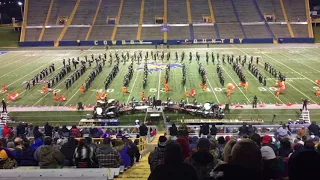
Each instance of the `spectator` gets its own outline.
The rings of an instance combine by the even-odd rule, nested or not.
[[[290,141],[287,139],[282,140],[280,141],[279,156],[284,157],[284,158],[288,157],[291,152],[292,154],[292,150]]]
[[[129,167],[131,163],[130,158],[128,154],[128,146],[125,144],[124,144],[123,140],[119,139],[116,140],[116,145],[115,150],[116,148],[119,153],[121,158],[121,161],[124,163],[120,165],[123,165],[126,167]]]
[[[25,137],[26,133],[26,125],[24,123],[20,122],[19,123],[16,129],[16,135],[19,137]]]
[[[70,135],[69,129],[66,129],[68,128],[64,125],[61,130],[61,132],[63,137],[67,137],[67,139]]]
[[[249,136],[251,140],[254,140],[252,141],[256,142],[256,143],[260,148],[261,144],[261,138],[259,134],[255,133],[253,134],[252,134]]]
[[[59,168],[59,166],[63,164],[64,160],[64,157],[62,153],[57,149],[52,146],[52,138],[50,137],[46,137],[44,140],[44,145],[40,146],[35,152],[34,155],[34,159],[39,162],[40,168],[43,169],[52,169]]]
[[[151,173],[148,179],[149,180],[175,180],[179,179],[184,180],[198,180],[200,179],[194,167],[189,164],[183,162],[183,156],[182,151],[180,145],[176,142],[174,141],[170,141],[166,147],[165,153],[164,156],[164,164],[162,164],[156,167]]]
[[[74,165],[73,161],[73,157],[76,147],[77,147],[76,143],[77,141],[73,138],[75,137],[71,137],[67,140],[69,141],[63,145],[62,146],[60,150],[65,157],[64,165],[67,166],[72,166]]]
[[[193,136],[191,140],[191,144],[189,146],[191,152],[193,153],[197,151],[197,142],[199,138],[197,137],[199,136]]]
[[[184,138],[178,138],[176,141],[180,144],[183,156],[183,161],[191,155],[190,149],[189,146],[190,145],[188,141]]]
[[[176,125],[173,123],[171,127],[169,129],[169,133],[171,141],[172,140],[176,140],[178,135],[178,131]]]
[[[223,151],[225,147],[226,143],[225,138],[222,136],[221,135],[218,139],[218,158],[221,159],[222,157]]]
[[[298,143],[294,145],[293,148],[293,152],[289,154],[288,158],[289,157],[290,158],[293,153],[297,151],[303,151],[304,149],[304,145],[303,145],[299,143]]]
[[[62,134],[61,129],[60,131],[59,125],[56,125],[53,129],[52,134],[53,138],[58,138],[58,139],[63,137]]]
[[[2,126],[0,126],[0,138],[2,138]]]
[[[42,139],[43,138],[43,134],[39,131],[39,127],[36,125],[33,130],[34,139]]]
[[[277,131],[278,134],[280,138],[287,138],[290,133],[287,127],[286,128],[286,124],[282,124],[282,125]]]
[[[89,137],[90,137],[90,130],[87,128],[83,128],[81,132],[82,133],[84,138]]]
[[[131,162],[130,166],[134,166],[133,165],[135,161],[134,162],[135,156],[135,152],[136,154],[138,150],[139,153],[139,151],[137,147],[132,141],[131,139],[127,139],[128,149],[128,154],[130,158],[130,162]]]
[[[27,136],[25,137],[30,138],[34,138],[33,129],[34,131],[34,126],[32,124],[28,124],[27,131]]]
[[[80,139],[78,146],[75,150],[74,155],[74,161],[77,168],[91,168],[93,157],[93,149],[91,147],[87,146],[86,141],[84,139]]]
[[[229,161],[229,157],[231,154],[232,149],[234,145],[235,145],[237,141],[235,140],[231,140],[227,142],[223,151],[222,158],[222,159],[224,162],[228,162]]]
[[[201,135],[207,136],[209,133],[209,125],[206,123],[204,123],[200,129],[199,137],[201,137]]]
[[[135,154],[136,163],[137,162],[139,162],[140,158],[141,154],[140,156],[139,143],[139,139],[135,139],[134,142],[134,144],[137,148]]]
[[[82,137],[82,135],[79,129],[78,129],[74,124],[70,130],[70,136],[73,137],[78,138]]]
[[[276,179],[281,178],[282,173],[283,174],[285,166],[284,162],[282,158],[276,158],[276,156],[273,149],[271,147],[267,146],[263,146],[260,150],[262,155],[263,161],[263,169],[264,179],[267,180],[272,179]]]
[[[184,161],[194,166],[197,171],[201,179],[209,178],[210,177],[210,173],[214,168],[216,165],[217,160],[215,159],[213,155],[209,152],[211,148],[211,145],[209,140],[205,138],[200,138],[197,144],[197,147],[198,151]]]
[[[245,122],[244,121],[243,126],[242,125],[239,129],[239,135],[242,136],[248,135],[248,128]]]
[[[306,150],[304,151],[296,152],[290,157],[289,162],[289,179],[292,180],[296,180],[307,179],[305,180],[313,179],[317,179],[317,174],[314,173],[319,172],[320,172],[320,168],[319,164],[320,160],[320,154],[314,151]]]
[[[249,136],[255,133],[255,130],[253,126],[252,125],[251,123],[248,127],[248,134]]]
[[[16,137],[18,138],[15,138],[14,143],[14,149],[16,152],[15,160],[19,163],[21,158],[21,155],[23,147],[23,141],[20,137]]]
[[[186,124],[183,123],[179,126],[178,131],[178,135],[179,137],[183,137],[187,138],[189,134],[188,127],[187,128]]]
[[[86,143],[89,147],[93,148],[93,152],[96,152],[97,147],[98,148],[97,144],[92,142],[92,138],[90,137],[86,137],[84,138],[86,142]]]
[[[307,140],[309,141],[304,142],[304,149],[309,150],[315,150],[315,145],[313,141],[311,140]]]
[[[142,124],[139,128],[139,135],[142,136],[147,136],[148,130],[147,126],[144,124]]]
[[[120,155],[117,150],[112,147],[110,138],[105,138],[104,140],[103,138],[102,146],[97,149],[96,154],[96,155],[98,162],[100,168],[119,168],[120,166]]]
[[[212,124],[212,127],[210,129],[210,134],[214,139],[217,134],[218,129],[216,128],[215,124]]]
[[[7,127],[9,126],[5,125],[3,126],[2,135],[5,139],[7,136],[8,135],[13,131],[9,128]]]
[[[279,154],[279,153],[278,149],[275,144],[272,143],[272,138],[268,135],[264,135],[262,139],[262,147],[264,146],[268,146],[272,148],[276,156],[280,155]]]
[[[156,147],[154,151],[151,152],[148,158],[148,164],[149,162],[151,173],[158,165],[162,164],[163,160],[164,160],[164,156],[166,144],[167,138],[164,136],[160,136],[159,139],[158,143],[158,147]]]
[[[310,133],[316,136],[320,136],[320,128],[316,123],[314,120],[309,126],[308,128]]]
[[[53,127],[50,125],[49,124],[47,121],[44,127],[44,132],[45,136],[53,137],[52,136]]]
[[[99,138],[100,136],[97,128],[92,128],[90,131],[90,136],[93,138]]]
[[[35,148],[34,150],[30,145],[30,141],[28,140],[27,140],[23,142],[23,148],[21,153],[20,162],[18,162],[18,165],[21,166],[38,166],[38,162],[34,159]]]
[[[233,147],[231,151],[231,155],[229,156],[227,164],[222,164],[217,167],[214,171],[219,172],[223,172],[223,176],[222,177],[218,177],[217,179],[228,180],[243,179],[248,180],[261,180],[262,178],[262,158],[261,154],[260,149],[257,144],[253,141],[249,139],[244,139],[239,141],[233,146]]]
[[[11,160],[15,158],[14,157],[11,151],[6,148],[4,148],[3,143],[3,141],[0,141],[0,169],[9,169],[13,168],[13,167],[15,164],[15,162]],[[8,163],[8,162],[13,162],[9,164]]]
[[[32,145],[31,146],[33,150],[34,150],[38,149],[42,144],[43,146],[43,143],[41,139],[36,139]]]

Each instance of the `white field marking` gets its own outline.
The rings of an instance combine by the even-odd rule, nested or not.
[[[217,100],[217,101],[220,105],[220,102],[215,92],[215,90],[212,86],[208,78],[207,79],[207,80],[211,89],[213,89],[210,91],[212,91],[214,95]]]
[[[304,76],[293,69],[284,64],[279,61],[278,61],[275,59],[265,54],[263,55],[267,56],[269,59],[273,59],[272,60],[281,64],[291,70],[298,74],[299,74],[304,77],[310,81],[314,84],[314,83],[315,82],[310,79]],[[306,95],[291,84],[288,82],[286,83],[288,84],[301,94],[309,99],[313,102],[316,103],[315,101],[314,101]]]
[[[186,87],[184,86],[185,93],[187,91]],[[187,103],[189,104],[188,98],[186,98]]]
[[[282,53],[281,54],[281,55],[287,57],[287,58],[292,60],[298,62],[298,63],[303,65],[314,70],[315,71],[320,72],[319,70],[313,68],[308,65],[305,65],[305,64],[298,61],[293,58],[291,58],[287,56]],[[309,59],[310,59],[310,58],[309,57]]]
[[[306,48],[306,51],[308,51],[315,54],[320,55],[320,53],[319,53],[309,50]]]
[[[130,99],[130,97],[131,95],[136,82],[136,81],[138,78],[140,72],[139,70],[136,76],[130,91],[129,95],[127,99],[126,103],[127,105]]]
[[[52,93],[48,93],[41,98],[34,104],[31,106],[33,107],[42,100],[48,95]],[[62,81],[58,84],[57,85],[56,87],[60,86],[64,81],[60,80]],[[86,52],[83,52],[78,55],[79,56],[80,56]],[[73,74],[69,75],[66,79],[72,76],[72,75]],[[77,55],[76,53],[75,55]]]
[[[22,68],[35,62],[39,60],[40,59],[45,58],[47,57],[39,57],[34,60],[36,61],[32,61],[24,65],[19,67],[20,68],[16,68],[16,69],[5,74],[1,76],[0,77],[1,78],[16,71]]]
[[[64,105],[65,106],[69,103],[72,98],[79,92],[80,92],[79,88],[67,101]]]
[[[276,97],[276,95],[272,92],[271,92],[269,88],[266,88],[268,91],[269,92],[275,97],[275,99],[279,100],[280,102],[284,104],[284,103],[281,99]],[[250,55],[248,54],[239,48],[237,48],[237,49],[248,56]],[[250,71],[249,72],[247,68],[244,68],[251,76],[255,78]],[[237,46],[232,45],[235,47]]]
[[[13,61],[5,65],[0,67],[0,68],[4,68],[12,64],[18,63],[19,62],[27,58],[28,58],[30,57],[26,57],[19,59],[15,61]],[[1,62],[1,61],[0,60],[0,62]]]
[[[17,53],[9,57],[4,58],[0,58],[0,62],[10,59],[16,56],[21,55],[20,53]],[[9,55],[9,54],[14,52],[11,51],[5,54],[2,54],[0,57],[5,55]]]
[[[305,56],[304,57],[316,62],[320,63],[320,61],[318,61],[315,59],[310,57],[303,54],[296,53],[301,56]],[[306,49],[307,51],[312,52],[312,51]],[[289,50],[288,48],[287,50]]]
[[[160,69],[158,82],[158,86],[157,91],[158,89],[157,99],[159,99],[160,95],[160,86],[161,76],[161,72],[162,72]]]
[[[249,102],[250,104],[250,102],[249,98],[245,95],[241,89],[241,87],[240,89],[238,85],[234,80],[224,68],[222,65],[221,67],[233,82],[235,85],[240,91],[247,100]]]

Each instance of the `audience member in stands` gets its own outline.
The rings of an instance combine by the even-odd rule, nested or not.
[[[14,158],[14,157],[11,151],[6,148],[5,149],[3,145],[3,141],[0,141],[0,169],[10,169],[16,164],[12,163],[10,164],[12,165],[8,165],[8,162],[11,162]]]
[[[279,156],[280,156],[285,158],[289,156],[289,154],[293,152],[292,147],[291,149],[291,144],[289,140],[290,139],[284,139],[280,141]]]
[[[290,153],[288,157],[291,157],[292,154],[298,151],[303,151],[304,149],[304,145],[300,144],[301,143],[296,143],[293,147],[293,151],[294,152]]]
[[[275,144],[272,143],[272,139],[271,136],[267,135],[264,135],[262,138],[262,147],[264,146],[268,146],[272,148],[276,156],[280,155],[279,154],[278,148],[277,148]]]
[[[243,124],[239,129],[239,134],[240,136],[244,136],[248,135],[248,128],[245,122]]]
[[[83,136],[81,136],[85,138],[90,136],[90,130],[87,128],[83,128],[81,131],[81,132]]]
[[[187,138],[189,136],[189,132],[188,128],[185,123],[183,123],[179,126],[178,131],[178,135],[179,137],[183,137]]]
[[[249,139],[244,139],[239,141],[232,147],[231,154],[228,158],[228,160],[227,164],[222,164],[217,167],[214,171],[219,172],[223,172],[223,175],[221,177],[217,177],[216,179],[220,180],[233,180],[237,179],[254,180],[261,180],[263,176],[262,175],[262,158],[259,146],[253,141]]]
[[[16,135],[17,137],[21,137],[21,138],[25,137],[26,133],[26,126],[23,122],[19,122],[18,126],[16,128]]]
[[[70,135],[69,129],[64,125],[65,126],[62,126],[61,132],[63,137],[64,137],[68,138]]]
[[[32,149],[36,150],[37,149],[42,145],[43,145],[43,141],[41,139],[37,139],[35,140],[34,141],[32,145],[31,144]]]
[[[86,142],[86,143],[89,147],[93,148],[93,152],[95,152],[98,147],[96,143],[93,142],[91,137],[86,137],[84,138]]]
[[[74,164],[73,160],[73,156],[75,152],[75,150],[77,146],[76,142],[78,142],[73,138],[75,137],[69,137],[68,142],[63,145],[62,146],[60,150],[65,157],[64,165],[67,166],[73,166]]]
[[[139,135],[144,137],[147,136],[148,130],[147,126],[143,123],[139,128]]]
[[[119,139],[116,139],[116,143],[115,150],[116,148],[118,152],[119,152],[122,164],[120,164],[126,166],[124,167],[129,167],[131,163],[130,158],[128,154],[128,148],[127,144],[125,144],[123,140]]]
[[[255,133],[255,129],[252,125],[251,123],[248,127],[248,134],[249,136]]]
[[[20,162],[22,150],[23,150],[23,141],[20,137],[16,137],[18,138],[15,138],[14,143],[14,149],[16,152],[16,154],[15,158],[18,163]]]
[[[229,140],[226,144],[224,148],[222,156],[222,160],[227,163],[229,161],[229,157],[231,154],[232,149],[234,145],[235,145],[237,141],[232,139],[233,140]]]
[[[305,179],[306,180],[317,179],[318,175],[317,172],[320,172],[320,168],[319,164],[320,160],[320,154],[314,151],[310,150],[305,150],[303,151],[296,152],[290,157],[289,162],[289,179],[292,180],[301,180]]]
[[[276,158],[276,156],[273,149],[271,147],[267,146],[263,146],[260,150],[262,155],[263,161],[263,169],[264,179],[266,180],[273,179],[277,179],[282,177],[285,167],[285,163],[282,158]]]
[[[70,136],[73,137],[78,138],[82,137],[82,135],[79,129],[78,129],[74,124],[70,130]]]
[[[34,136],[33,132],[34,126],[32,124],[28,124],[27,130],[27,134],[26,137],[29,138],[34,138]]]
[[[52,137],[55,138],[62,138],[63,137],[62,134],[61,130],[59,126],[60,125],[56,125],[53,129],[52,133]]]
[[[74,155],[74,161],[77,168],[90,168],[92,167],[93,153],[93,149],[87,145],[85,140],[80,138],[78,146],[75,150]]]
[[[192,165],[183,162],[183,156],[182,151],[180,146],[177,142],[173,141],[169,141],[169,142],[166,146],[166,148],[164,156],[164,164],[158,165],[151,173],[148,179],[149,180],[180,180],[200,180],[200,179],[196,170]]]
[[[216,165],[217,159],[209,152],[211,148],[211,145],[209,140],[205,138],[200,138],[197,144],[197,152],[196,152],[191,156],[184,161],[194,166],[197,171],[201,179],[209,178],[210,177],[210,173],[214,168],[217,164]]]
[[[11,141],[7,143],[7,148],[11,153],[13,157],[13,159],[16,159],[17,154],[17,150],[16,152],[14,142]]]
[[[201,137],[203,134],[206,138],[207,134],[208,136],[210,132],[209,131],[209,124],[205,123],[200,127],[199,137]]]
[[[158,147],[156,147],[154,151],[151,152],[148,158],[148,164],[149,162],[151,172],[159,165],[163,163],[164,158],[165,150],[167,139],[165,136],[160,136],[158,142]]]
[[[45,136],[53,137],[52,136],[53,127],[51,125],[50,126],[48,122],[46,122],[44,128],[44,132]]]
[[[50,169],[59,168],[59,166],[63,165],[64,159],[64,155],[57,149],[52,146],[52,138],[50,137],[46,137],[44,140],[44,145],[40,146],[35,152],[34,155],[34,159],[39,162],[40,168],[45,169]]]
[[[311,140],[306,140],[308,141],[304,142],[304,149],[309,150],[315,150],[315,145],[313,141]]]
[[[259,134],[255,133],[254,133],[249,136],[251,140],[254,140],[252,141],[256,142],[256,143],[260,148],[261,144],[261,138]]]
[[[111,140],[110,138],[107,138],[103,139],[103,140],[101,148],[100,146],[96,151],[96,156],[100,168],[116,168],[120,167],[120,155],[118,151],[112,147]]]
[[[309,126],[308,128],[310,133],[316,136],[320,136],[320,128],[316,123],[314,120]]]
[[[34,150],[30,145],[30,141],[28,140],[27,140],[23,142],[23,147],[21,153],[20,162],[18,162],[18,166],[38,166],[38,162],[34,159],[35,148]]]
[[[6,125],[3,126],[2,134],[3,138],[6,138],[7,136],[8,135],[13,131]]]
[[[176,125],[173,123],[171,127],[169,129],[169,133],[171,141],[172,140],[176,140],[178,135],[178,131]]]
[[[187,140],[184,138],[181,137],[176,140],[179,144],[180,144],[183,156],[183,161],[191,155],[191,152],[189,146],[190,145],[188,141],[189,140]]]
[[[33,130],[34,139],[42,139],[43,138],[43,134],[39,131],[39,126],[36,125]]]
[[[191,152],[193,153],[197,151],[197,143],[199,138],[197,137],[199,136],[194,136],[191,138],[191,142],[189,146]]]
[[[134,145],[138,148],[136,150],[138,151],[135,152],[135,156],[136,162],[139,162],[141,154],[140,153],[139,143],[139,139],[135,139],[134,141]]]
[[[288,136],[289,134],[290,136],[290,132],[287,127],[286,124],[282,124],[282,125],[277,131],[278,134],[280,138],[287,138]]]
[[[135,145],[131,139],[128,139],[127,141],[129,149],[128,148],[128,153],[130,157],[131,165],[129,166],[133,166],[134,162],[135,162],[134,160],[136,156],[136,153],[139,153],[139,157],[140,155],[139,150],[137,146]]]
[[[223,136],[219,136],[217,140],[218,140],[218,148],[217,146],[218,152],[218,158],[221,159],[222,158],[224,147],[225,149],[226,142],[225,138]]]
[[[210,129],[210,134],[214,139],[217,134],[218,130],[215,125],[216,124],[212,124],[212,127]]]

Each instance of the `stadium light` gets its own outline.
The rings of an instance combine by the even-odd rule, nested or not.
[[[23,3],[22,2],[18,2],[18,4],[20,7],[21,13],[22,21],[23,23],[23,19],[24,20],[22,7]]]

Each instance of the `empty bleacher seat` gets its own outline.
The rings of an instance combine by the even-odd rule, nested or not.
[[[231,22],[236,22],[237,20],[235,15],[234,12],[231,2],[231,0],[211,0],[213,8],[215,15],[214,13],[217,22],[224,22],[222,23]]]
[[[61,27],[53,27],[51,28],[46,28],[45,32],[44,33],[43,39],[41,40],[46,41],[53,41],[57,40],[57,39],[61,32],[63,28]]]
[[[303,0],[283,0],[284,6],[285,6],[288,18],[289,21],[294,22],[301,21],[305,22],[306,20],[306,16],[305,1]]]
[[[28,19],[27,24],[30,25],[43,25],[45,22],[46,17],[50,4],[50,0],[40,0],[42,1],[36,0],[29,0],[28,7]]]
[[[188,22],[188,18],[186,5],[186,1],[178,0],[168,0],[168,23],[171,24],[187,24]]]
[[[141,0],[129,0],[125,1],[124,0],[122,12],[120,20],[120,24],[138,24],[139,22],[140,16],[140,12]]]
[[[160,27],[143,27],[142,29],[141,36],[141,40],[159,40],[163,39],[163,31],[162,33]]]
[[[144,24],[154,24],[155,22],[155,16],[163,16],[164,12],[164,2],[160,0],[147,0],[146,2],[145,0],[144,11]]]
[[[247,38],[271,38],[270,34],[269,33],[264,24],[259,24],[261,25],[257,24],[259,25],[243,25],[244,30],[246,34]]]
[[[170,31],[168,33],[168,39],[171,40],[179,40],[190,39],[190,37],[189,26],[180,27],[180,26],[178,27],[174,26],[176,27],[171,26],[170,29]]]
[[[65,35],[64,36],[63,40],[85,40],[86,35],[89,29],[89,27],[69,27]]]
[[[233,0],[238,14],[239,18],[241,22],[257,22],[261,21],[261,19],[254,5],[253,0]]]
[[[134,40],[136,39],[137,31],[138,28],[136,27],[118,27],[117,32],[115,39],[120,40]]]
[[[276,37],[276,38],[280,38],[291,37],[287,26],[286,24],[280,25],[282,24],[269,24],[270,27],[272,31]]]
[[[67,0],[69,1],[63,0],[55,0],[53,5],[52,8],[51,14],[49,20],[48,25],[56,25],[57,19],[59,17],[68,17],[70,16],[73,9],[75,5],[76,1],[77,0]]]
[[[211,26],[195,26],[193,27],[194,31],[194,35],[195,39],[216,39],[216,33],[214,28],[212,24]]]
[[[92,30],[90,35],[89,40],[110,40],[111,38],[114,27],[115,26],[109,25],[111,26],[94,26]]]
[[[96,20],[95,25],[104,25],[108,24],[106,22],[108,17],[112,17],[116,18],[117,16],[120,4],[120,1],[114,0],[103,0],[101,4],[100,11],[99,9],[98,15]]]
[[[276,21],[284,21],[284,19],[281,7],[280,2],[279,0],[256,0],[262,13],[262,14],[267,13],[274,13],[275,17],[276,17]]]
[[[220,35],[221,38],[243,38],[243,34],[240,28],[240,25],[237,23],[220,23],[222,24],[218,24]]]
[[[307,38],[309,37],[308,30],[308,25],[306,24],[291,24],[292,29],[295,36],[296,37],[302,37]]]
[[[40,28],[27,28],[26,31],[25,41],[38,41],[38,39],[42,29]]]
[[[74,18],[72,22],[72,24],[77,25],[89,25],[91,24],[96,12],[97,7],[99,2],[99,0],[81,0],[78,8],[75,14]]]
[[[190,3],[191,12],[193,23],[203,23],[203,15],[211,16],[210,15],[210,10],[208,5],[208,1],[206,0],[191,0]]]

